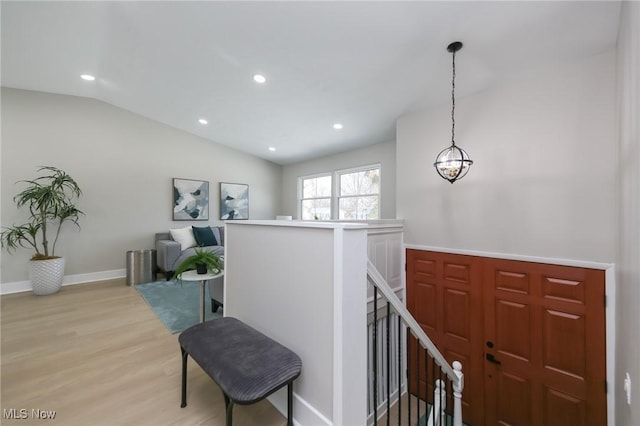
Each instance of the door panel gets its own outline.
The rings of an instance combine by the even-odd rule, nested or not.
[[[443,331],[446,336],[466,344],[470,344],[470,320],[469,316],[470,308],[470,299],[468,291],[461,291],[456,289],[446,288],[443,291],[443,302],[444,307],[443,312]]]
[[[485,362],[485,390],[486,424],[539,425],[557,424],[568,425],[606,425],[605,363],[604,272],[589,269],[494,259],[483,259],[485,313],[484,338],[493,342],[495,347],[485,349],[498,363]],[[529,392],[527,401],[523,400],[524,390],[518,390],[517,382]]]
[[[605,346],[604,271],[527,262],[457,255],[409,249],[407,253],[407,307],[449,362],[457,360],[462,362],[465,381],[463,396],[463,415],[465,423],[472,425],[546,425],[606,425],[606,373]],[[409,384],[411,392],[423,396],[433,391],[432,383],[425,383],[425,373],[429,373],[430,360],[418,359],[415,354],[415,341],[410,343]],[[417,369],[420,373],[417,382],[413,372]]]
[[[508,362],[511,360],[514,362],[529,362],[531,358],[531,317],[530,306],[521,303],[502,300],[496,302],[495,319],[496,325],[495,338],[489,340],[500,343],[496,350],[502,362]],[[516,323],[518,327],[512,327]]]
[[[497,379],[498,383],[497,392],[497,402],[500,414],[498,425],[520,425],[525,426],[530,424],[531,418],[531,383],[527,378],[512,374],[506,373],[499,373]]]
[[[544,387],[544,400],[545,408],[544,425],[561,426],[575,424],[586,424],[586,401],[574,397],[549,387]]]
[[[482,293],[480,287],[482,276],[478,258],[470,256],[455,256],[432,252],[408,249],[407,254],[407,307],[425,332],[438,348],[450,364],[456,360],[462,362],[466,380],[478,383],[483,380],[482,366],[483,362],[482,335]],[[414,338],[409,338],[409,384],[411,392],[424,398],[425,392],[431,398],[433,387],[431,360],[424,360],[424,356],[416,356]],[[479,387],[469,388],[463,392],[463,416],[465,423],[472,425],[483,425],[482,413],[483,409],[483,387]],[[419,373],[417,381],[415,376],[416,367]],[[425,383],[425,372],[430,379]]]
[[[543,365],[548,369],[583,381],[586,380],[586,373],[585,320],[584,316],[544,309],[543,314],[543,334],[544,342],[542,342],[543,352]]]
[[[417,300],[420,300],[420,303],[416,304],[412,312],[413,315],[417,321],[425,331],[428,330],[434,333],[437,327],[436,320],[437,316],[436,293],[436,289],[435,285],[427,283],[419,283],[414,286],[413,292]]]

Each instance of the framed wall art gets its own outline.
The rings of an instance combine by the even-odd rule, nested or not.
[[[209,182],[197,180],[173,178],[173,221],[188,220],[209,220]]]
[[[220,182],[220,220],[230,220],[249,219],[249,186],[246,184],[226,183]]]

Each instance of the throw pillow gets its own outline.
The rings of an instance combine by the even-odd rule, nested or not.
[[[193,232],[197,245],[201,247],[208,246],[213,246],[218,245],[217,241],[211,228],[212,227],[199,227],[193,226]]]
[[[170,233],[173,240],[180,243],[182,251],[197,245],[197,243],[194,237],[193,231],[191,226],[187,227],[174,229],[170,229]]]
[[[214,226],[216,227],[211,227],[212,230],[217,243],[219,245],[223,246],[224,244],[224,240],[223,238],[224,234],[220,232],[220,227]]]

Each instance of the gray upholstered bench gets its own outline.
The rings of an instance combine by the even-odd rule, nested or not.
[[[231,426],[233,405],[238,404],[244,405],[256,403],[286,385],[288,394],[287,424],[292,426],[292,409],[293,381],[300,375],[302,363],[300,359],[295,353],[237,319],[230,317],[223,317],[195,325],[182,332],[179,337],[182,354],[182,395],[181,408],[186,406],[187,359],[190,354],[196,362],[214,381],[221,389],[224,395],[226,410],[226,425]]]

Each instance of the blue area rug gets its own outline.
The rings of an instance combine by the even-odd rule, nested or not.
[[[136,289],[171,333],[178,333],[199,322],[200,296],[200,286],[199,282],[188,281],[178,282],[174,280],[166,281],[162,280],[150,283],[135,285]],[[205,320],[223,317],[223,307],[218,308],[216,313],[211,313],[211,303],[208,285],[205,285]]]

